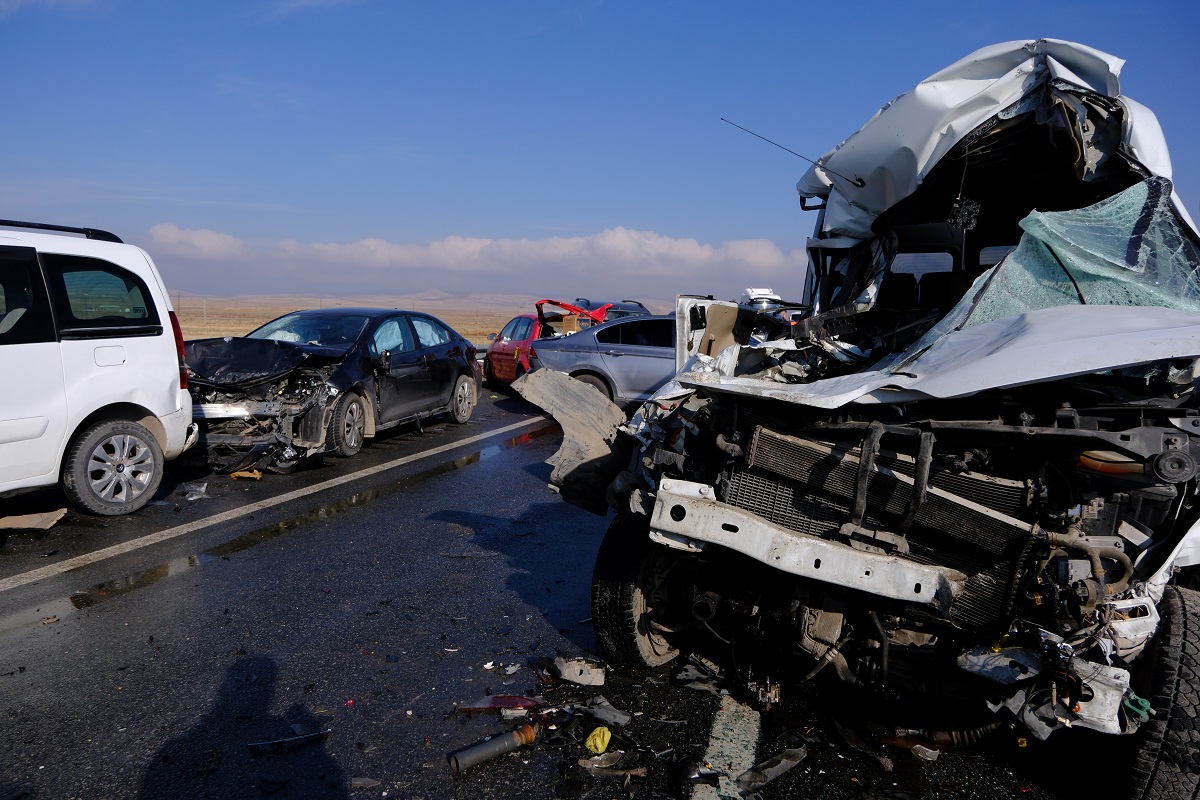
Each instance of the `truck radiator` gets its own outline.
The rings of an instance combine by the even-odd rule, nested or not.
[[[968,584],[950,608],[951,620],[966,628],[1000,623],[1010,611],[1016,573],[1032,527],[1011,514],[1024,503],[1025,487],[1019,482],[932,469],[926,494],[903,537],[895,534],[902,526],[914,491],[915,460],[909,455],[880,451],[868,476],[865,511],[859,529],[890,532],[889,542],[903,541],[891,554],[921,563],[947,566],[969,575]],[[724,501],[798,533],[826,538],[844,538],[843,525],[852,521],[861,449],[861,443],[834,444],[782,434],[759,425],[754,432],[744,465],[732,470]]]

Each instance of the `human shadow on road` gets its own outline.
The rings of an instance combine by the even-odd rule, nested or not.
[[[138,796],[142,800],[157,800],[170,797],[207,798],[238,798],[264,796],[284,798],[348,798],[347,782],[339,765],[326,750],[322,739],[288,747],[262,748],[269,752],[252,752],[248,744],[296,737],[298,731],[319,732],[321,723],[302,707],[293,706],[280,716],[273,716],[271,712],[277,677],[277,666],[268,656],[249,656],[228,667],[211,709],[184,735],[166,742],[145,770]]]

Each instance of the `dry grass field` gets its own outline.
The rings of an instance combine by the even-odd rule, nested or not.
[[[438,317],[481,349],[486,347],[488,334],[498,332],[516,314],[534,312],[537,298],[532,295],[475,295],[456,297],[437,292],[409,295],[333,298],[322,298],[299,296],[258,296],[224,297],[198,295],[172,291],[172,299],[185,340],[227,336],[240,336],[281,315],[295,310],[325,307],[371,307],[400,308],[428,313]],[[666,313],[674,304],[658,301],[643,301],[653,313]]]
[[[499,298],[458,298],[426,296],[355,298],[263,297],[219,297],[172,293],[172,299],[186,340],[226,336],[240,336],[281,315],[295,310],[322,307],[344,307],[361,306],[401,308],[429,313],[439,318],[481,348],[486,347],[487,334],[497,332],[517,313],[533,312],[536,298],[505,297]]]

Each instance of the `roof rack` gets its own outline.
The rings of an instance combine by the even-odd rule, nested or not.
[[[110,232],[93,228],[74,227],[70,226],[7,220],[0,220],[0,226],[7,227],[54,231],[80,234],[89,239],[119,243],[124,243],[119,237]]]

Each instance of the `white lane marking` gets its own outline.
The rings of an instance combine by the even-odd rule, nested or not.
[[[691,797],[695,800],[723,800],[742,797],[736,781],[739,777],[754,766],[760,731],[760,713],[728,696],[723,696],[714,718],[708,746],[704,759],[711,768],[721,773],[716,787],[700,784],[694,785]]]
[[[308,495],[313,494],[468,445],[537,424],[546,422],[545,418],[537,417],[531,419],[384,463],[271,498],[145,536],[0,580],[0,593],[55,576],[59,574],[222,523]]]

